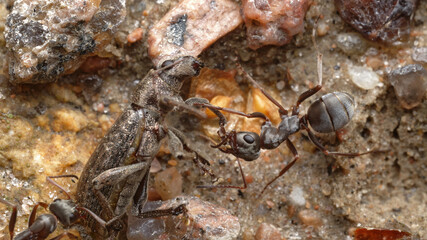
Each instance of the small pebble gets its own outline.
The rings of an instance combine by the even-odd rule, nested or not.
[[[245,180],[247,184],[251,184],[254,180],[253,176],[251,175],[247,175],[246,177],[245,175]]]
[[[154,182],[154,185],[157,191],[163,200],[166,200],[171,199],[181,194],[182,192],[182,184],[183,182],[182,177],[178,171],[175,167],[171,167],[156,174]]]
[[[308,226],[319,227],[323,225],[323,222],[321,217],[319,213],[313,210],[303,210],[298,213],[298,217],[302,222],[304,224]]]
[[[326,35],[330,28],[328,24],[326,22],[322,21],[321,20],[318,24],[317,28],[317,32],[318,36],[322,36]]]
[[[394,70],[390,73],[388,77],[390,82],[393,87],[402,107],[406,109],[411,109],[419,105],[422,101],[426,92],[427,88],[427,70],[420,65],[416,64],[412,64]]]
[[[159,172],[162,168],[162,167],[160,163],[157,158],[154,158],[154,159],[151,164],[150,171],[150,173],[155,173]]]
[[[282,238],[281,234],[278,228],[270,224],[264,223],[262,223],[259,228],[258,228],[255,236],[255,240],[281,240]]]
[[[379,58],[374,56],[368,56],[366,59],[366,64],[367,66],[372,68],[373,69],[377,69],[384,66],[384,65],[383,61]]]
[[[374,88],[380,84],[379,76],[369,67],[364,67],[358,66],[348,65],[348,73],[353,83],[360,88],[367,90],[373,89]]]
[[[294,204],[300,206],[301,206],[305,205],[306,201],[304,197],[304,193],[302,188],[298,186],[294,186],[289,196],[289,200]]]
[[[362,39],[360,35],[356,33],[341,33],[337,35],[336,41],[337,47],[341,49],[345,54],[349,55],[358,54],[362,54],[365,50],[367,46],[366,47],[366,42]]]
[[[169,160],[168,163],[170,166],[176,166],[177,165],[177,161],[175,160]]]
[[[131,44],[141,40],[143,36],[143,29],[141,28],[137,28],[131,32],[127,37],[127,42]]]
[[[427,63],[427,47],[424,47],[420,48],[415,48],[413,49],[412,58],[415,61],[423,63]]]

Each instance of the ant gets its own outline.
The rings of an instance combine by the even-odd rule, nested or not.
[[[13,208],[9,223],[9,229],[10,239],[21,240],[38,240],[47,239],[48,236],[56,230],[58,220],[64,227],[68,227],[76,222],[82,216],[81,212],[84,211],[90,214],[94,219],[102,224],[106,223],[95,214],[88,209],[83,207],[77,207],[75,203],[71,198],[67,191],[54,181],[53,178],[73,178],[78,179],[78,177],[74,175],[63,175],[59,176],[51,176],[46,177],[46,180],[63,191],[67,197],[67,199],[56,199],[50,204],[42,202],[36,203],[31,212],[28,223],[28,228],[18,234],[14,238],[14,230],[17,218],[17,206],[1,198],[0,202]],[[73,239],[78,239],[75,235],[69,232],[65,232],[51,239],[53,240],[59,240],[66,236]],[[42,214],[36,218],[36,213],[39,206],[49,210],[52,214]]]
[[[31,212],[28,223],[28,228],[18,234],[14,237],[14,230],[17,218],[17,206],[5,200],[0,198],[0,202],[13,208],[9,223],[9,229],[10,239],[19,240],[40,240],[47,239],[49,235],[56,230],[58,220],[66,229],[73,224],[80,218],[84,218],[83,211],[90,215],[99,223],[106,228],[106,222],[90,210],[84,207],[78,207],[66,190],[53,180],[53,178],[73,178],[78,179],[78,177],[74,175],[61,175],[59,176],[50,176],[46,177],[46,180],[63,191],[67,198],[68,199],[56,199],[50,204],[42,202],[37,202]],[[180,204],[179,206],[172,208],[149,211],[137,216],[143,218],[154,218],[168,215],[172,215],[176,216],[180,214],[187,214],[186,204]],[[78,237],[69,232],[65,232],[51,239],[52,240],[59,240],[66,236],[67,236],[71,239],[78,239]],[[49,210],[51,213],[39,215],[36,219],[36,213],[39,206]]]
[[[351,157],[355,157],[375,152],[381,152],[383,151],[373,150],[361,153],[350,153],[332,152],[326,149],[319,141],[309,127],[309,123],[313,130],[320,133],[331,133],[339,130],[349,123],[354,113],[355,103],[353,98],[350,94],[343,92],[335,92],[326,94],[321,97],[312,103],[308,109],[306,114],[301,117],[299,115],[301,103],[321,90],[322,86],[322,55],[317,50],[317,67],[319,82],[315,87],[311,88],[299,95],[297,102],[292,106],[290,110],[286,110],[283,106],[268,93],[248,74],[238,65],[239,70],[244,73],[244,76],[268,98],[273,104],[277,106],[281,121],[278,126],[274,126],[268,117],[262,113],[256,112],[247,114],[233,109],[225,108],[202,103],[196,103],[196,105],[208,108],[218,116],[220,123],[218,134],[221,140],[218,144],[211,146],[225,153],[230,153],[236,157],[241,171],[239,158],[248,161],[256,160],[260,155],[260,149],[274,149],[280,146],[284,142],[291,151],[294,157],[292,161],[284,167],[276,177],[267,183],[260,194],[262,194],[267,188],[270,185],[289,170],[296,162],[300,157],[298,152],[294,145],[289,139],[290,136],[302,130],[306,131],[311,142],[326,155],[330,155]],[[260,135],[254,132],[241,131],[237,132],[234,130],[227,132],[225,128],[226,120],[224,116],[219,110],[249,118],[262,118],[264,122],[261,127],[261,131]],[[233,186],[197,186],[200,188],[234,188],[245,189],[247,186],[243,172],[241,172],[244,185],[243,187]],[[315,48],[317,48],[313,32],[313,40]]]

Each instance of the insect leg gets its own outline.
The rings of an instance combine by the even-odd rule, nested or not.
[[[294,156],[294,159],[284,167],[276,177],[266,184],[266,185],[261,192],[260,195],[264,194],[263,193],[267,188],[270,185],[280,177],[286,173],[295,163],[299,158],[299,155],[295,147],[292,142],[288,139],[285,141],[289,149],[290,149]]]
[[[372,153],[385,152],[387,151],[382,150],[373,150],[360,153],[358,152],[352,153],[332,152],[326,149],[327,148],[323,146],[304,122],[304,119],[301,125],[303,129],[307,131],[310,141],[313,142],[314,145],[326,155],[346,156],[347,157],[355,157]],[[305,118],[304,116],[303,119]]]
[[[102,173],[93,179],[92,183],[95,194],[99,201],[99,204],[108,212],[107,214],[110,219],[105,225],[108,226],[117,220],[118,216],[114,217],[113,211],[108,201],[107,197],[102,194],[101,189],[105,186],[112,186],[124,180],[142,170],[146,169],[148,163],[144,162],[140,162],[135,164],[119,167],[107,170]]]
[[[14,235],[14,228],[16,223],[17,217],[17,206],[1,198],[0,197],[0,202],[10,207],[12,207],[12,213],[9,222],[9,229],[10,239],[12,240]]]

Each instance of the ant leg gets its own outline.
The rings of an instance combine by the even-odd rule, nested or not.
[[[257,112],[252,113],[248,114],[232,109],[228,108],[225,108],[208,104],[198,104],[198,103],[194,105],[198,105],[203,106],[208,108],[221,119],[221,118],[217,112],[219,110],[230,113],[242,116],[248,118],[261,118],[267,121],[269,121],[269,120],[263,113]],[[222,113],[221,114],[222,116]]]
[[[277,101],[260,86],[260,84],[259,84],[246,72],[240,64],[237,64],[238,69],[243,72],[243,73],[247,79],[265,95],[271,102],[279,108],[279,113],[281,116],[289,114],[288,113],[288,111]]]
[[[349,153],[335,152],[331,152],[324,147],[318,140],[313,133],[308,127],[308,126],[303,123],[302,122],[303,129],[307,131],[309,139],[311,140],[314,145],[326,155],[346,156],[347,157],[355,157],[372,153],[382,152],[386,152],[385,151],[379,150],[373,150],[365,152],[359,153],[358,152],[354,153]]]
[[[61,186],[56,182],[52,179],[55,178],[74,178],[78,180],[78,177],[75,175],[60,175],[58,176],[48,176],[46,177],[46,181],[50,182],[52,184],[57,187],[61,190],[67,195],[68,199],[72,199],[71,198],[68,192]]]
[[[288,139],[286,139],[286,143],[289,149],[290,149],[294,156],[294,159],[284,167],[276,177],[268,183],[266,185],[261,192],[260,195],[264,194],[263,193],[267,188],[270,185],[280,177],[286,173],[296,162],[299,158],[299,155],[295,147],[292,142]]]
[[[10,207],[12,207],[12,213],[9,222],[9,231],[10,239],[12,240],[14,235],[14,228],[16,224],[17,216],[17,206],[1,198],[0,197],[0,202]]]
[[[42,202],[37,202],[33,208],[29,218],[28,227],[31,227],[31,224],[32,226],[36,218],[36,213],[39,206],[41,206],[46,209],[48,209],[49,204]]]
[[[199,185],[195,187],[198,188],[229,188],[238,189],[242,189],[242,190],[247,188],[247,184],[243,170],[241,166],[241,164],[239,158],[236,158],[236,160],[238,163],[242,178],[243,182],[243,186],[227,185]]]

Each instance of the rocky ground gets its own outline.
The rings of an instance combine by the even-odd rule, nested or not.
[[[241,227],[239,239],[263,239],[256,231],[265,231],[271,224],[284,239],[351,239],[350,234],[357,227],[401,229],[423,239],[427,239],[427,155],[427,108],[425,92],[420,105],[409,110],[402,107],[388,77],[390,71],[409,64],[417,63],[427,68],[427,62],[414,55],[416,48],[427,48],[427,1],[421,1],[416,13],[410,39],[402,45],[394,47],[368,41],[343,22],[331,1],[316,1],[308,10],[304,24],[305,32],[295,36],[291,43],[281,47],[268,46],[253,51],[246,46],[245,27],[241,26],[216,42],[199,56],[208,67],[230,72],[236,68],[236,58],[246,70],[287,108],[295,102],[300,93],[317,83],[316,52],[311,40],[311,33],[315,22],[320,14],[316,40],[323,57],[323,88],[316,96],[335,91],[344,91],[354,96],[357,106],[352,122],[341,132],[339,140],[332,134],[316,134],[329,149],[344,152],[365,151],[375,149],[388,150],[355,158],[329,157],[316,150],[304,131],[290,137],[302,159],[259,197],[260,192],[267,182],[276,176],[282,167],[292,159],[292,153],[283,145],[276,149],[263,152],[257,161],[241,163],[249,184],[246,190],[223,189],[211,190],[195,188],[199,184],[210,184],[210,178],[203,176],[190,159],[180,160],[172,159],[166,147],[157,158],[160,164],[152,175],[153,181],[160,170],[175,167],[183,179],[182,194],[197,197],[227,209],[239,219]],[[76,73],[63,76],[54,83],[12,85],[9,80],[4,37],[0,37],[0,60],[4,66],[0,79],[0,197],[20,205],[16,232],[24,230],[33,204],[39,201],[51,202],[58,197],[64,197],[57,189],[46,182],[45,177],[63,174],[79,174],[97,144],[123,109],[128,105],[128,96],[135,85],[153,66],[147,54],[147,30],[175,5],[177,1],[146,1],[128,0],[126,18],[114,37],[116,42],[110,56],[115,60],[105,68],[89,74],[80,69]],[[207,152],[213,161],[212,168],[216,175],[233,184],[242,184],[235,158],[208,147],[211,143],[201,138],[202,134],[212,134],[212,120],[200,121],[191,116],[172,113],[170,123],[184,130],[196,147]],[[232,95],[232,101],[245,103],[255,94],[242,77],[236,77],[234,93],[239,92],[242,96]],[[12,210],[0,204],[0,238],[8,237],[7,224]],[[0,30],[4,32],[4,25],[13,1],[1,1],[0,6]],[[142,39],[129,44],[127,36],[137,28],[141,28]],[[76,184],[68,180],[57,181],[75,195]],[[188,82],[183,91],[183,97],[192,96],[198,92]],[[302,105],[303,113],[316,98],[312,97]]]

